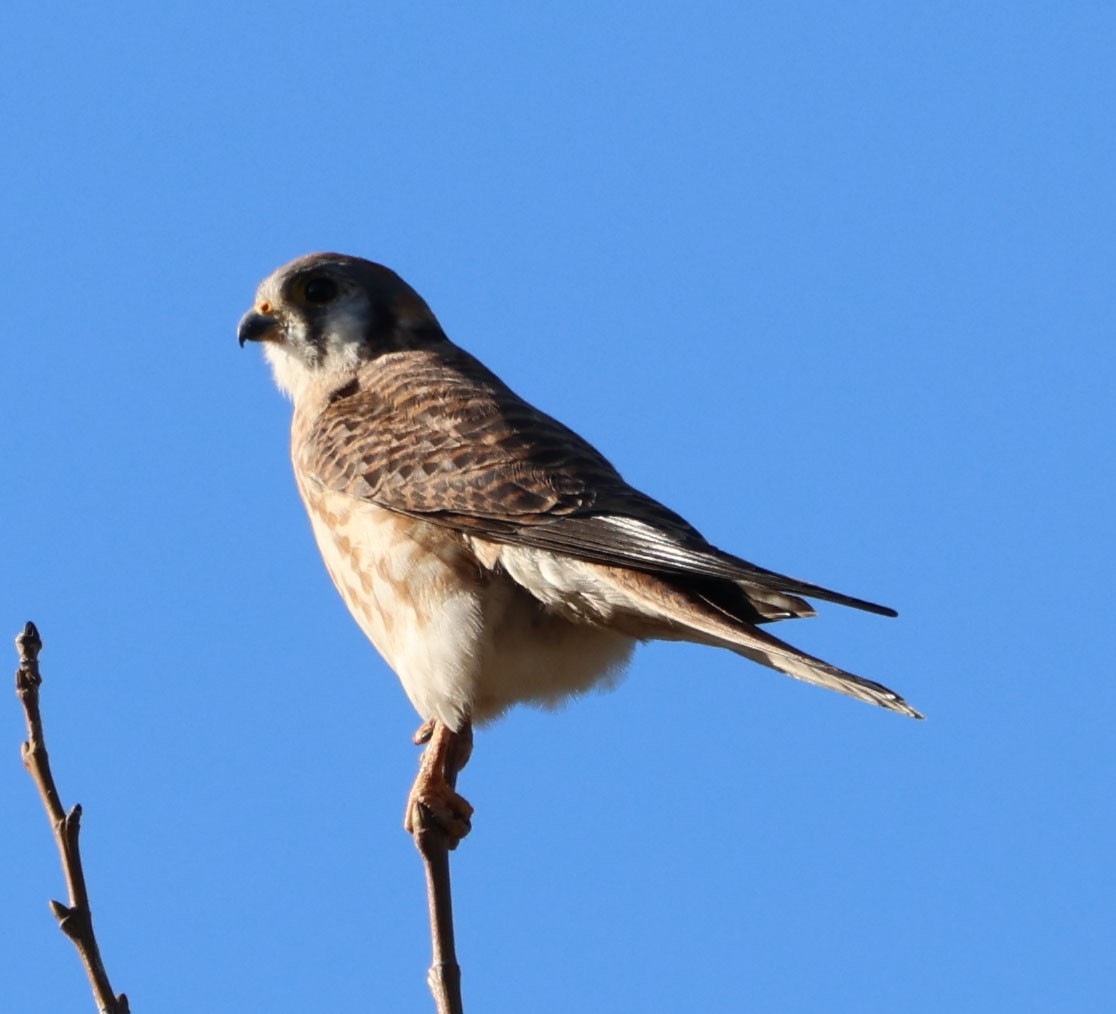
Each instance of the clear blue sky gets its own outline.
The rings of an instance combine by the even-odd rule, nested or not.
[[[594,441],[633,482],[690,518],[711,540],[756,562],[896,606],[897,621],[832,608],[779,632],[836,662],[895,686],[929,716],[919,724],[786,679],[722,651],[667,644],[641,649],[622,688],[550,714],[521,710],[481,735],[461,787],[478,809],[474,834],[454,856],[460,949],[469,1011],[888,1012],[1103,1010],[1113,1006],[1113,568],[1116,11],[1104,3],[563,4],[176,4],[18,6],[0,15],[4,277],[0,633],[7,639],[30,617],[42,627],[49,744],[66,803],[84,803],[87,863],[106,962],[137,1012],[427,1011],[428,942],[419,858],[399,826],[418,751],[408,742],[418,718],[329,585],[289,474],[286,406],[255,349],[238,350],[234,329],[260,278],[291,257],[320,248],[361,254],[393,266],[427,298],[449,332],[526,396]],[[79,966],[45,906],[64,890],[45,819],[17,757],[23,718],[13,697],[2,714],[0,972],[6,1009],[26,1014],[93,1009]]]

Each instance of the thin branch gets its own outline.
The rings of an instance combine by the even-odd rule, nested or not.
[[[446,834],[436,823],[428,819],[430,813],[420,804],[416,805],[420,815],[415,822],[414,839],[424,863],[432,943],[432,962],[427,975],[427,983],[434,998],[437,1014],[463,1014],[460,967],[456,957],[453,922],[449,853]]]
[[[455,733],[438,722],[425,724],[416,736],[416,743],[428,743],[420,764],[420,774],[410,802],[408,824],[424,864],[432,944],[432,964],[428,971],[427,982],[435,1001],[436,1014],[463,1014],[460,967],[457,961],[454,933],[449,853],[468,831],[471,808],[454,793],[458,774],[468,760],[472,746],[472,730],[468,723],[461,732]],[[442,778],[454,797],[448,811],[443,799],[435,811],[418,787],[432,780],[441,782]]]
[[[79,846],[81,807],[76,804],[67,814],[64,810],[50,768],[43,730],[39,704],[39,688],[42,681],[38,663],[42,642],[35,625],[29,621],[15,640],[20,659],[16,675],[16,692],[24,708],[29,739],[20,746],[23,763],[34,781],[45,807],[59,852],[67,885],[69,905],[52,900],[49,904],[62,932],[74,943],[84,967],[101,1014],[129,1014],[129,1005],[125,994],[115,995],[112,991],[95,936]]]

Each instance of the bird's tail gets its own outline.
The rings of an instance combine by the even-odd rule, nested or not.
[[[613,577],[624,581],[626,593],[640,599],[643,626],[632,631],[636,636],[689,641],[724,647],[761,664],[796,678],[914,718],[924,718],[898,694],[883,685],[848,672],[810,655],[775,637],[694,589],[674,584],[669,577],[660,575],[648,582],[646,573],[637,578],[629,572],[613,570]],[[657,623],[651,620],[651,614],[659,618]]]
[[[925,717],[905,701],[901,696],[884,685],[846,671],[799,650],[766,632],[753,627],[749,630],[739,630],[732,640],[718,640],[722,645],[739,654],[798,679],[840,692],[866,702],[918,719]]]

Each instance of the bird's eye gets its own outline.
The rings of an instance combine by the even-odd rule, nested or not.
[[[314,304],[322,304],[330,302],[337,294],[337,284],[330,278],[322,276],[316,276],[311,278],[305,283],[304,295],[307,302]]]

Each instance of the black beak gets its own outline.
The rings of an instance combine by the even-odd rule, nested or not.
[[[278,321],[273,317],[252,309],[242,317],[239,323],[237,334],[238,342],[242,348],[247,341],[261,341],[273,338],[278,326]]]

